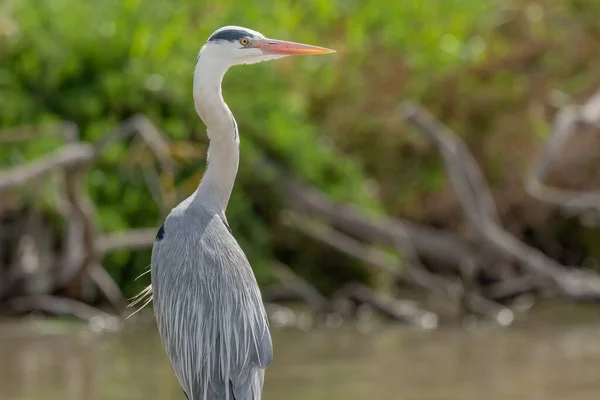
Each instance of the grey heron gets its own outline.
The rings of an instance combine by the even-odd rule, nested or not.
[[[314,55],[334,52],[324,48],[266,38],[258,32],[243,27],[227,26],[216,30],[200,50],[194,71],[193,98],[197,112],[206,125],[209,141],[207,168],[196,191],[171,210],[158,232],[152,249],[151,270],[153,305],[159,332],[175,374],[188,400],[260,400],[265,370],[272,362],[272,345],[267,320],[258,285],[246,256],[232,235],[225,214],[237,172],[239,159],[239,136],[236,122],[221,93],[221,82],[227,70],[234,65],[251,64],[292,55]]]

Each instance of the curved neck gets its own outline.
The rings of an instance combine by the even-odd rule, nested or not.
[[[208,56],[204,58],[200,55],[195,69],[193,94],[196,110],[207,127],[207,132],[210,142],[208,150],[207,167],[204,175],[196,193],[194,201],[209,209],[223,213],[227,206],[233,187],[239,163],[239,139],[235,119],[223,99],[221,92],[221,83],[228,66],[211,60]]]

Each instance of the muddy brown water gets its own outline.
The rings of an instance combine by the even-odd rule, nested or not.
[[[430,400],[596,400],[600,399],[600,319],[587,321],[530,322],[505,328],[484,325],[468,331],[459,327],[446,327],[427,332],[407,327],[386,325],[367,330],[349,326],[332,329],[319,328],[306,332],[291,330],[273,330],[275,358],[266,375],[263,400],[306,400],[310,399],[343,400],[375,399]],[[99,334],[53,321],[21,320],[0,323],[0,400],[148,400],[185,399],[172,373],[157,333],[152,326],[132,332]]]

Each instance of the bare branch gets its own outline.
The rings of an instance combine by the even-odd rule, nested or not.
[[[600,91],[597,91],[582,107],[570,106],[562,109],[555,118],[550,138],[542,152],[537,162],[532,169],[526,183],[526,190],[533,197],[541,201],[558,206],[580,213],[592,211],[596,214],[600,213],[600,190],[580,191],[564,189],[548,186],[543,183],[553,166],[560,151],[566,144],[571,136],[582,126],[592,126],[596,128],[600,128]]]
[[[377,293],[364,285],[355,283],[346,285],[336,293],[335,297],[344,297],[349,298],[372,307],[386,316],[394,320],[417,326],[423,329],[436,329],[438,322],[438,318],[436,314],[428,311],[422,310],[413,302],[397,300],[381,293]]]
[[[29,296],[17,297],[9,299],[0,304],[0,308],[4,314],[18,314],[36,311],[40,311],[47,312],[58,315],[71,315],[85,321],[98,328],[112,330],[117,330],[122,328],[122,321],[118,318],[101,310],[95,308],[79,301],[62,297],[41,295]]]
[[[110,145],[115,142],[123,140],[134,135],[147,145],[155,155],[159,162],[165,174],[172,174],[177,164],[170,155],[169,141],[166,135],[162,133],[148,117],[142,114],[137,114],[120,124],[112,131],[107,133],[98,141],[94,145],[95,153],[97,157]],[[174,195],[168,196],[162,189],[161,185],[155,185],[150,176],[147,168],[142,167],[146,182],[154,198],[161,210],[162,214],[165,214],[175,200]]]
[[[371,248],[348,236],[338,232],[331,228],[324,226],[318,226],[293,212],[287,212],[283,217],[283,222],[318,241],[326,244],[352,257],[356,258],[389,274],[396,278],[406,282],[406,278],[401,272],[390,260],[389,256],[377,248]]]
[[[450,175],[453,189],[462,204],[463,211],[474,227],[482,236],[500,255],[517,261],[533,275],[547,278],[562,295],[575,299],[600,299],[600,276],[590,271],[574,270],[568,270],[558,262],[522,242],[501,227],[497,220],[495,212],[490,214],[489,207],[474,206],[473,202],[477,198],[481,201],[484,197],[477,197],[469,190],[476,186],[472,180],[473,176],[463,171],[464,175],[460,176],[461,170],[456,166],[465,160],[473,160],[464,144],[458,145],[462,140],[450,130],[444,126],[425,110],[416,105],[406,101],[399,109],[405,118],[436,144],[443,156]]]
[[[148,117],[142,114],[138,114],[120,124],[112,131],[104,135],[101,140],[97,141],[94,145],[96,154],[100,154],[106,147],[115,142],[120,141],[134,134],[139,134],[143,141],[150,147],[161,163],[163,168],[167,170],[172,170],[175,166],[175,162],[170,156],[169,145],[165,135],[160,131]]]
[[[123,315],[127,306],[127,302],[121,290],[101,264],[94,264],[87,269],[87,274],[100,290],[119,315]]]
[[[352,206],[333,202],[330,198],[313,188],[304,184],[294,177],[290,175],[272,162],[264,161],[263,166],[274,172],[278,183],[283,189],[287,204],[296,211],[325,221],[338,230],[358,238],[363,238],[365,241],[396,246],[405,243],[407,237],[413,249],[423,259],[436,265],[454,268],[464,262],[475,262],[478,257],[466,243],[451,233],[438,229],[428,227],[408,221],[379,216],[368,215]]]
[[[532,291],[536,289],[534,276],[528,275],[523,276],[498,282],[487,288],[484,292],[487,298],[499,300],[516,297]]]
[[[59,264],[60,268],[57,275],[56,284],[57,289],[65,289],[74,298],[80,298],[83,292],[85,276],[85,270],[97,261],[97,252],[94,240],[95,232],[94,220],[95,214],[95,206],[85,198],[85,170],[74,166],[64,166],[64,196],[69,206],[65,210],[68,225],[63,246],[63,253]],[[75,145],[79,140],[78,128],[73,124],[64,124],[64,134],[66,142]]]
[[[456,301],[463,301],[469,311],[488,317],[503,325],[511,324],[514,315],[511,310],[478,295],[469,293],[465,294],[462,288],[458,284],[431,273],[424,269],[413,266],[407,268],[405,274],[391,262],[385,254],[378,249],[370,248],[356,240],[331,229],[327,230],[317,229],[313,225],[292,213],[288,213],[285,218],[285,222],[299,230],[303,233],[336,249],[390,274],[399,280],[413,284]]]
[[[279,262],[274,262],[272,266],[274,275],[281,281],[283,287],[295,292],[308,304],[316,311],[319,312],[323,311],[328,305],[328,301],[317,289],[295,273],[287,266]]]
[[[26,127],[4,132],[2,137],[10,142],[18,141],[17,133],[29,132],[28,138],[38,135],[52,133],[56,130],[62,134],[66,140],[67,144],[53,153],[26,164],[0,172],[0,190],[12,189],[44,176],[56,169],[64,169],[65,200],[68,205],[63,211],[68,224],[60,260],[56,262],[57,270],[55,289],[63,292],[77,299],[83,287],[84,278],[92,278],[117,310],[122,309],[124,301],[119,291],[103,269],[97,263],[98,257],[103,253],[121,248],[146,248],[152,245],[156,230],[149,231],[136,231],[125,237],[115,236],[97,239],[93,223],[94,209],[85,199],[83,179],[85,170],[80,167],[94,161],[109,144],[135,133],[157,156],[163,167],[169,172],[175,164],[170,157],[168,143],[148,118],[141,115],[136,115],[118,126],[115,131],[107,135],[100,141],[92,145],[79,143],[79,133],[76,125],[71,122],[63,122],[51,127]],[[102,253],[97,252],[100,245]]]
[[[75,124],[69,121],[60,121],[46,126],[28,125],[4,129],[0,131],[0,143],[17,143],[26,142],[38,138],[42,135],[47,136],[63,136],[63,138],[73,138],[78,136],[78,130]]]
[[[93,148],[88,144],[78,143],[76,144],[70,144],[63,147],[48,155],[32,161],[24,165],[21,165],[0,171],[0,191],[17,187],[26,184],[32,180],[41,178],[56,169],[71,166],[80,166],[88,163],[93,159],[94,155]]]
[[[485,178],[481,170],[463,141],[458,138],[451,130],[416,105],[410,102],[404,102],[399,107],[399,112],[406,120],[414,125],[430,140],[437,146],[445,162],[450,180],[460,201],[464,211],[471,220],[478,224],[482,224],[485,217],[497,224],[499,220],[494,200]]]
[[[125,250],[145,250],[151,248],[154,242],[158,228],[140,228],[111,234],[98,236],[96,240],[98,251],[101,255],[116,251]]]
[[[261,289],[261,292],[263,303],[272,303],[290,301],[305,301],[304,297],[295,290],[289,288],[282,285],[271,285]]]

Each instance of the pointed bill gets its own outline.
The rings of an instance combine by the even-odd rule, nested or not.
[[[261,39],[255,41],[252,46],[253,47],[260,49],[266,54],[295,55],[317,55],[322,54],[335,53],[335,50],[333,50],[321,47],[279,40],[269,39]]]

